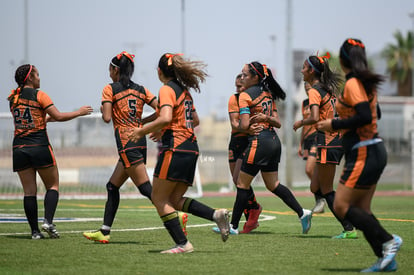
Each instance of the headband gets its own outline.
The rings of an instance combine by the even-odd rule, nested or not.
[[[28,72],[26,76],[23,81],[23,83],[25,83],[29,76],[32,70],[33,66],[31,64]]]
[[[327,52],[325,56],[318,56],[318,55],[317,53],[316,57],[322,65],[325,61],[324,58],[329,59],[331,56],[329,52]],[[321,73],[311,61],[309,56],[307,59],[308,64],[316,71],[316,72]]]
[[[249,64],[257,73],[262,79],[263,77],[263,76],[255,67],[252,63],[249,63]]]
[[[175,56],[181,56],[184,54],[182,53],[171,54],[167,53],[166,55],[165,53],[165,57],[169,60],[168,61],[167,65],[170,66],[172,65],[174,55]]]

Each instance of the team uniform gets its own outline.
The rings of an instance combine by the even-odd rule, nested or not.
[[[228,152],[228,160],[230,163],[235,162],[239,159],[243,158],[243,153],[246,148],[248,144],[248,135],[245,133],[235,131],[237,130],[232,129],[230,143],[229,141]],[[240,94],[236,93],[238,94],[233,94],[229,99],[228,106],[228,110],[229,114],[239,114],[239,110],[238,99]]]
[[[372,118],[371,123],[358,128],[345,129],[343,137],[343,146],[345,153],[345,166],[340,181],[343,184],[348,187],[358,189],[368,189],[372,185],[377,183],[386,165],[387,159],[387,155],[385,147],[382,141],[378,136],[377,125],[377,95],[376,90],[368,97],[360,80],[348,75],[344,90],[338,99],[336,106],[337,111],[341,119],[346,119],[356,115],[355,108],[356,105],[364,102],[368,102],[370,107]]]
[[[339,165],[341,159],[343,155],[343,151],[341,141],[341,133],[337,131],[329,132],[317,131],[316,133],[317,158],[317,162],[321,164],[334,164]],[[314,85],[308,92],[309,96],[309,103],[310,109],[315,105],[319,106],[319,122],[327,119],[334,119],[336,115],[335,109],[335,105],[336,97],[330,94],[318,85]]]
[[[312,125],[303,125],[302,134],[303,132],[303,149],[308,151],[308,155],[303,157],[304,160],[307,160],[307,157],[310,156],[316,157],[317,156],[317,152],[316,141],[317,130],[314,124]],[[304,120],[310,117],[310,112],[309,99],[305,99],[302,104],[302,110],[303,120]]]
[[[163,133],[158,160],[154,172],[154,177],[177,182],[183,182],[191,186],[193,183],[197,160],[199,154],[199,150],[196,138],[194,134],[193,117],[192,115],[195,110],[192,97],[190,93],[175,81],[169,81],[166,85],[162,86],[159,92],[159,109],[166,106],[172,107],[172,121],[163,129]]]
[[[131,81],[129,87],[125,88],[122,84],[118,82],[110,84],[104,87],[102,94],[102,105],[106,102],[110,102],[112,105],[112,118],[119,157],[125,168],[129,168],[133,165],[141,163],[146,163],[146,155],[147,147],[146,138],[142,137],[138,142],[133,142],[129,140],[129,136],[135,127],[142,127],[141,119],[144,105],[146,104],[150,105],[152,101],[157,98],[148,90],[146,88]]]
[[[273,127],[268,122],[260,122],[263,129],[258,135],[248,136],[248,146],[243,155],[243,162],[240,170],[254,177],[259,171],[266,172],[271,172],[278,171],[278,165],[280,160],[281,150],[281,143]],[[251,117],[258,113],[263,113],[269,116],[272,116],[273,112],[277,112],[276,106],[270,92],[262,90],[259,85],[254,85],[241,93],[239,98],[240,114],[249,114]]]
[[[47,135],[46,126],[46,109],[54,104],[48,95],[42,91],[31,88],[22,88],[19,98],[16,104],[10,103],[10,110],[13,116],[15,129],[13,143],[13,171],[15,172],[30,168],[37,169],[51,167],[56,165],[55,157]]]

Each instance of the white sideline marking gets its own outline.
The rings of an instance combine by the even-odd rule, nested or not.
[[[120,229],[111,229],[111,231],[118,232],[128,232],[147,231],[165,229],[165,227],[161,226],[159,227],[152,227],[140,228]],[[192,228],[201,227],[212,226],[217,225],[214,223],[205,223],[207,224],[187,225],[187,228]],[[276,216],[262,215],[260,215],[260,217],[259,221],[268,221],[276,219]],[[60,234],[75,234],[82,233],[89,230],[78,230],[74,231],[59,231]],[[27,231],[23,233],[15,232],[17,233],[0,233],[0,236],[4,236],[23,235],[28,235]],[[99,220],[103,220],[100,217]],[[240,222],[243,223],[245,222]]]

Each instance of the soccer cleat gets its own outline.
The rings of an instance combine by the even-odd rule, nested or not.
[[[315,205],[313,209],[312,210],[313,213],[324,213],[325,201],[323,198],[317,200]]]
[[[44,223],[42,226],[42,230],[48,233],[49,237],[54,239],[59,238],[61,237],[56,229],[54,224],[50,224]]]
[[[186,237],[188,233],[186,230],[186,226],[188,221],[188,215],[186,213],[182,212],[178,212],[180,224],[185,235]]]
[[[348,231],[344,231],[346,230],[342,231],[339,235],[331,237],[333,238],[331,239],[357,239],[357,232],[356,230]]]
[[[95,231],[89,232],[84,232],[83,235],[86,238],[93,241],[102,243],[106,244],[109,243],[110,235],[105,235],[99,230]]]
[[[380,265],[382,269],[389,265],[395,258],[397,253],[399,250],[403,242],[402,238],[397,235],[392,234],[393,238],[393,239],[383,244],[383,257],[381,262]]]
[[[216,223],[219,229],[221,234],[222,240],[224,243],[228,238],[230,229],[229,222],[229,214],[228,210],[224,209],[218,209],[220,210],[215,210],[215,211],[213,215],[213,219]]]
[[[249,214],[249,218],[245,224],[244,225],[243,229],[240,233],[246,234],[257,228],[259,225],[258,220],[260,215],[262,211],[262,208],[260,204],[258,204],[258,208],[256,209],[250,209]]]
[[[187,241],[185,245],[177,245],[174,247],[170,249],[162,251],[159,253],[166,254],[173,254],[186,253],[190,253],[194,251],[192,244],[188,241]]]
[[[44,239],[44,236],[41,232],[37,231],[33,231],[32,234],[32,239],[36,240],[40,239]]]
[[[307,209],[303,209],[303,214],[301,218],[300,219],[302,227],[302,232],[303,234],[307,234],[311,227],[312,211]]]
[[[238,235],[239,233],[238,229],[233,229],[232,225],[230,225],[229,234],[232,235]],[[214,227],[212,228],[213,232],[220,234],[221,233],[219,228],[218,227]]]
[[[378,258],[378,259],[371,267],[361,270],[361,273],[380,272],[393,272],[397,270],[397,263],[395,259],[392,260],[388,265],[381,269],[381,264],[383,260],[383,258]]]

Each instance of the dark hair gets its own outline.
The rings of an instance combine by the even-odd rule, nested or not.
[[[119,81],[122,85],[122,86],[126,88],[130,86],[131,78],[134,72],[134,65],[133,58],[134,56],[126,52],[121,52],[123,53],[119,54],[113,58],[112,58],[111,62],[111,66],[119,68],[120,74]]]
[[[315,55],[309,56],[306,60],[310,67],[314,69],[315,77],[320,81],[320,86],[330,94],[338,93],[339,88],[343,82],[341,75],[337,73],[330,70],[328,59],[330,56],[328,53],[328,56],[321,57]]]
[[[200,61],[192,61],[181,57],[182,54],[176,54],[166,53],[161,56],[158,66],[160,70],[161,70],[165,77],[172,78],[187,90],[191,88],[195,90],[196,92],[200,92],[200,82],[204,82],[206,77],[208,76],[204,70],[207,65]]]
[[[14,103],[16,103],[20,94],[20,91],[23,87],[27,81],[28,77],[33,73],[33,70],[34,66],[29,64],[25,64],[20,66],[16,69],[15,76],[15,80],[18,85],[16,89],[11,91],[10,95],[8,96],[8,100]]]
[[[273,98],[279,100],[277,99],[282,99],[283,101],[286,97],[286,94],[275,79],[274,78],[270,69],[267,69],[266,65],[262,65],[262,64],[256,61],[255,61],[248,64],[248,67],[250,74],[259,76],[259,83],[262,88],[270,92],[271,93]]]
[[[360,80],[365,90],[368,95],[372,94],[372,93],[380,83],[384,81],[384,76],[374,73],[369,69],[365,51],[365,46],[361,40],[349,38],[350,39],[345,40],[340,49],[340,56],[341,64],[345,67],[351,70],[353,76]]]

